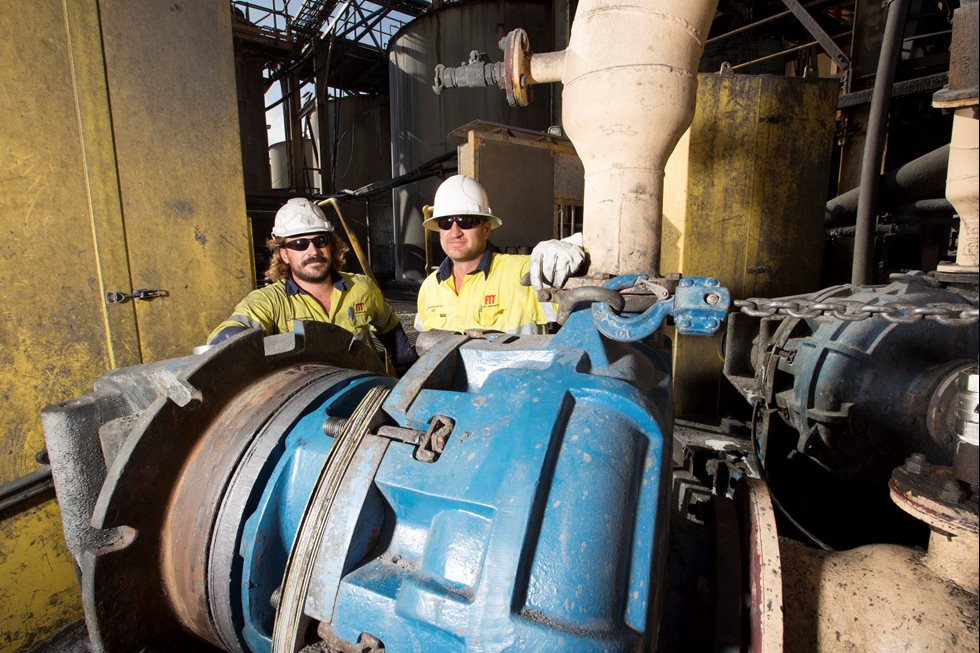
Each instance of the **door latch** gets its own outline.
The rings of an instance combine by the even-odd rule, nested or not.
[[[114,291],[110,291],[105,293],[106,302],[110,304],[123,303],[130,300],[137,301],[147,301],[154,298],[166,296],[167,292],[163,290],[140,288],[142,289],[135,289],[129,293]]]

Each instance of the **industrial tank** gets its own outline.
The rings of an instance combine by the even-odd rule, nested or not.
[[[325,144],[321,146],[320,123],[314,112],[311,119],[317,151],[322,153],[325,194],[339,193],[344,190],[355,190],[372,183],[388,179],[390,172],[389,104],[387,95],[365,95],[331,98],[327,104],[329,132],[324,135]],[[368,251],[371,265],[376,275],[389,277],[393,274],[394,260],[390,244],[393,240],[391,214],[390,193],[355,199],[341,199],[340,204],[348,225]]]
[[[535,89],[536,97],[528,108],[512,109],[498,89],[490,88],[467,89],[450,96],[437,96],[432,90],[435,66],[440,63],[467,60],[471,51],[484,52],[492,60],[500,60],[499,40],[509,31],[517,27],[526,29],[535,48],[543,53],[554,49],[554,21],[550,2],[492,2],[477,1],[447,6],[428,12],[405,26],[391,38],[388,49],[391,111],[392,176],[397,177],[444,153],[454,151],[457,146],[448,133],[464,124],[476,119],[542,131],[559,121],[551,98],[556,91],[549,86]],[[422,226],[422,205],[431,204],[440,179],[431,178],[393,190],[393,199],[396,279],[416,282],[424,277],[424,238]],[[517,220],[522,216],[500,216]]]
[[[295,188],[296,185],[291,178],[288,155],[288,145],[284,140],[269,145],[269,161],[271,173],[271,184],[273,189],[286,189]],[[316,159],[313,140],[304,137],[305,165],[307,178],[306,186],[317,190],[321,189],[321,175],[315,164]]]

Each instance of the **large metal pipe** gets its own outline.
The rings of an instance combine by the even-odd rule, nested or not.
[[[877,208],[878,180],[884,148],[892,86],[900,52],[908,8],[909,0],[894,0],[889,6],[873,91],[861,169],[860,182],[861,193],[859,199],[852,268],[851,283],[857,285],[866,285],[870,280],[871,252],[873,241],[871,237]]]
[[[579,3],[564,60],[563,125],[585,166],[584,242],[591,255],[591,274],[655,273],[659,271],[664,170],[669,155],[693,119],[697,85],[696,73],[717,0],[683,1],[671,0],[628,5],[612,0],[584,0]]]
[[[877,181],[879,194],[883,198],[881,208],[898,206],[916,199],[937,197],[945,190],[950,146],[943,146],[911,161],[881,176]],[[859,199],[862,187],[856,187],[828,201],[826,205],[825,224],[827,228],[853,225],[858,208]]]
[[[749,650],[818,653],[849,651],[965,651],[974,650],[977,637],[978,536],[976,499],[952,495],[945,491],[949,468],[931,465],[913,458],[894,472],[890,484],[892,499],[904,510],[932,528],[927,551],[890,544],[874,544],[837,552],[812,549],[785,538],[779,538],[770,494],[762,480],[746,478],[736,492],[748,538],[750,590],[744,594],[749,603]]]
[[[618,0],[581,0],[577,7],[567,50],[533,55],[526,34],[517,29],[500,42],[505,52],[504,62],[486,63],[476,56],[458,68],[436,67],[434,91],[440,94],[445,87],[496,85],[506,90],[510,106],[524,106],[529,102],[528,85],[559,81],[563,82],[562,109],[563,126],[585,167],[584,210],[584,242],[591,255],[590,274],[659,273],[664,168],[670,154],[693,119],[697,84],[696,72],[718,0],[656,0],[628,5]]]

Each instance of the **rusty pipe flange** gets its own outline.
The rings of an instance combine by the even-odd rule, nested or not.
[[[304,391],[312,384],[319,393],[341,370],[329,366],[303,364],[284,368],[258,379],[226,403],[222,410],[198,437],[198,443],[188,455],[173,489],[161,535],[163,577],[167,593],[181,621],[201,637],[230,650],[235,650],[215,623],[212,613],[222,602],[213,596],[221,582],[211,570],[212,547],[222,550],[234,547],[242,512],[229,509],[231,505],[244,511],[244,502],[253,495],[254,487],[240,481],[239,465],[270,463],[268,456],[284,431],[276,433],[263,427],[283,412],[295,419],[307,404],[293,401],[296,395],[306,399]],[[216,529],[219,511],[224,515],[223,528]],[[254,479],[258,470],[250,470],[245,476]],[[232,476],[239,480],[233,491],[231,487]],[[288,427],[293,421],[288,419],[283,426]]]
[[[223,411],[200,437],[200,443],[188,458],[173,493],[162,535],[164,578],[169,596],[182,621],[203,637],[213,641],[215,635],[225,650],[242,652],[245,648],[235,624],[237,597],[232,595],[230,584],[248,507],[254,505],[261,490],[259,479],[267,475],[277,458],[274,453],[288,429],[314,401],[337,386],[363,373],[317,364],[300,364],[279,370],[257,381],[227,403]]]
[[[951,467],[928,464],[922,454],[913,454],[902,467],[896,468],[889,483],[891,498],[901,509],[927,524],[930,528],[954,535],[962,534],[976,536],[980,532],[978,516],[980,509],[977,493],[967,484],[955,478]]]
[[[529,61],[532,54],[527,33],[522,29],[515,29],[505,36],[501,44],[504,54],[504,61],[503,80],[508,102],[511,107],[521,107],[528,106],[531,98],[531,89],[527,82]]]
[[[938,577],[953,584],[972,596],[973,616],[969,621],[973,624],[973,639],[976,639],[976,617],[977,595],[980,590],[980,567],[977,562],[980,555],[980,525],[977,489],[956,478],[954,471],[951,467],[930,465],[921,454],[913,454],[902,467],[896,468],[889,483],[891,498],[903,510],[928,525],[931,531],[928,548],[921,561]]]
[[[230,339],[202,355],[119,370],[96,382],[96,391],[82,399],[99,400],[108,393],[112,401],[131,405],[131,412],[115,419],[115,424],[97,424],[94,428],[115,434],[121,444],[107,464],[108,470],[92,512],[91,525],[106,535],[109,544],[84,550],[81,563],[82,598],[91,640],[98,651],[173,650],[217,650],[220,641],[201,602],[207,600],[204,583],[196,591],[201,596],[173,597],[173,582],[167,583],[165,531],[172,519],[170,501],[189,460],[209,445],[206,436],[235,398],[250,393],[257,380],[268,379],[286,369],[304,365],[381,370],[376,355],[342,328],[320,323],[296,323],[295,333],[263,339],[260,330],[252,330]],[[194,605],[187,620],[186,604]],[[204,568],[195,571],[204,580]]]

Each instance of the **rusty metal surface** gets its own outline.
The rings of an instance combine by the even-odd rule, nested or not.
[[[266,477],[273,450],[281,446],[282,435],[294,422],[323,392],[325,387],[360,375],[356,371],[333,368],[324,375],[308,377],[300,384],[300,388],[258,429],[258,433],[244,453],[231,476],[214,525],[208,564],[208,597],[214,626],[228,651],[243,650],[241,629],[235,624],[236,607],[232,595],[234,590],[228,580],[239,566],[241,542],[237,536],[242,530],[242,522],[250,513],[246,510],[258,479]]]
[[[532,92],[526,81],[526,72],[528,68],[531,49],[526,31],[522,29],[517,29],[510,32],[502,41],[504,52],[504,72],[503,77],[508,103],[511,107],[526,107],[531,100]]]
[[[95,392],[56,409],[69,412],[77,408],[80,421],[74,426],[85,429],[97,442],[99,433],[112,434],[103,444],[107,461],[104,482],[86,483],[100,489],[89,519],[99,535],[81,553],[82,596],[93,645],[98,651],[171,650],[218,650],[197,637],[201,631],[216,638],[199,622],[206,609],[175,608],[171,600],[198,606],[196,597],[177,597],[165,591],[167,546],[176,546],[164,539],[164,526],[172,519],[168,512],[171,493],[184,474],[203,469],[185,464],[197,454],[214,454],[216,461],[195,461],[200,465],[217,467],[215,485],[205,485],[202,514],[212,507],[236,453],[242,452],[241,442],[223,448],[221,443],[206,442],[217,419],[235,420],[223,410],[256,381],[285,368],[312,365],[379,370],[376,358],[369,356],[365,346],[338,327],[321,323],[298,323],[295,333],[263,339],[259,330],[246,332],[201,355],[116,371],[97,381]],[[178,544],[200,552],[201,548],[194,522],[181,524],[187,539]],[[116,412],[92,415],[84,406],[102,401],[120,406]],[[264,418],[251,425],[241,425],[246,438],[262,427]],[[274,389],[253,395],[253,399],[274,399],[281,394]],[[183,571],[200,580],[199,567]],[[182,618],[188,612],[194,615],[189,628]],[[58,492],[66,485],[55,476]],[[196,515],[197,526],[208,521]],[[72,428],[69,415],[62,422]],[[187,496],[178,493],[178,501],[185,501]]]
[[[227,495],[230,481],[254,439],[279,408],[306,386],[324,381],[335,369],[324,365],[301,364],[276,371],[255,382],[227,403],[220,415],[200,434],[198,443],[188,455],[186,463],[174,488],[161,534],[163,575],[165,586],[180,620],[197,634],[219,646],[223,644],[214,624],[208,599],[210,556],[218,513]]]
[[[975,536],[980,532],[978,518],[978,498],[976,490],[957,480],[949,467],[928,464],[920,454],[914,454],[904,466],[896,469],[889,484],[891,496],[898,506],[913,516],[927,523],[931,528],[954,534],[971,533]],[[949,490],[958,487],[959,491]]]
[[[748,599],[748,649],[754,653],[782,652],[783,646],[783,591],[780,550],[774,510],[767,486],[762,480],[746,477],[740,492],[741,496],[742,518],[747,525]]]
[[[948,109],[977,105],[980,89],[980,58],[977,54],[980,43],[980,7],[977,2],[964,2],[953,12],[953,32],[950,48],[950,60],[949,83],[933,95],[933,106]]]

